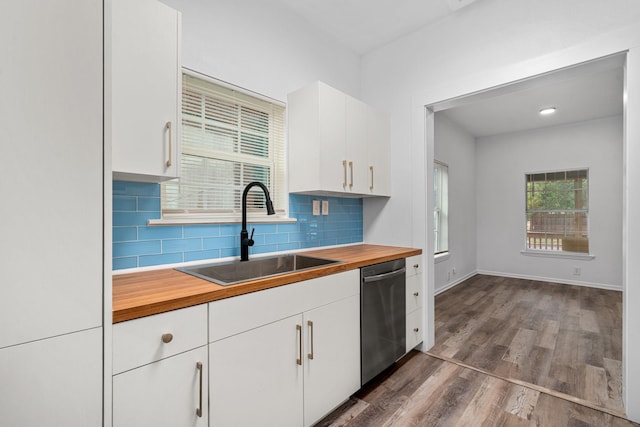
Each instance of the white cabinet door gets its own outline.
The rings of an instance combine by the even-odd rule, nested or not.
[[[350,297],[304,313],[303,320],[305,331],[305,347],[304,356],[305,360],[304,381],[304,425],[309,426],[324,416],[360,388],[360,333],[359,294]]]
[[[320,149],[320,186],[323,190],[339,192],[348,190],[348,162],[346,150],[346,103],[345,95],[337,90],[319,82],[318,89],[319,118],[317,131],[320,135],[319,141]],[[307,161],[314,161],[314,159],[307,159]],[[313,126],[312,122],[307,124]]]
[[[421,308],[412,312],[407,315],[406,326],[406,352],[410,351],[419,344],[423,342],[424,336],[423,327],[422,312]]]
[[[113,427],[122,427],[151,426],[158,427],[187,427],[191,426],[204,427],[208,426],[207,365],[207,346],[199,348],[113,376]],[[201,414],[196,413],[200,408]]]
[[[110,31],[108,26],[106,73],[107,89],[111,96],[110,108],[107,112],[107,125],[112,143],[112,166],[115,179],[155,182],[176,177],[178,173],[177,164],[179,149],[179,105],[181,85],[180,59],[181,19],[179,12],[155,0],[111,0]]]
[[[370,195],[385,196],[390,196],[390,174],[390,130],[389,117],[385,114],[369,107],[367,117],[367,146],[365,150],[368,157],[368,169],[367,186],[366,190]]]
[[[367,131],[369,107],[364,103],[354,98],[345,95],[346,101],[346,156],[348,163],[348,184],[346,191],[356,194],[368,194],[368,160]]]
[[[2,202],[0,227],[2,262],[0,274],[0,348],[95,327],[102,325],[102,231],[103,227],[102,84],[102,1],[74,0],[45,1],[37,0],[3,1],[0,16],[0,112],[2,132],[0,151],[4,179],[0,180]],[[37,403],[30,399],[25,404]]]
[[[102,426],[102,328],[93,329],[6,348],[0,350],[0,379],[2,392],[0,394],[0,426],[23,427],[43,426],[90,427]]]
[[[297,315],[236,335],[209,344],[211,427],[257,426],[300,427],[303,422],[303,394],[302,315]]]

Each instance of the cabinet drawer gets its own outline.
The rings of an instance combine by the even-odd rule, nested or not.
[[[407,277],[406,282],[406,313],[410,313],[415,310],[423,306],[423,298],[422,275],[413,275]]]
[[[422,255],[417,255],[410,257],[406,258],[406,265],[407,277],[415,276],[416,275],[421,274],[423,270],[423,266]]]
[[[209,303],[209,342],[213,342],[305,311],[340,300],[359,293],[360,270],[352,270],[295,283]]]
[[[113,328],[113,373],[116,374],[152,362],[207,344],[207,304],[196,306],[115,324]]]
[[[406,351],[408,352],[419,344],[423,341],[422,309],[419,309],[412,312],[407,315],[406,324]]]

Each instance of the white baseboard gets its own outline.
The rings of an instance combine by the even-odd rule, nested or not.
[[[476,271],[472,271],[472,272],[452,282],[445,285],[441,288],[438,289],[434,291],[434,295],[437,295],[450,289],[456,286],[466,280],[479,273]]]
[[[622,291],[622,287],[614,285],[589,282],[585,282],[570,280],[537,276],[519,274],[500,272],[481,270],[477,270],[476,273],[485,275],[506,277],[520,279],[539,281],[571,285],[617,291]]]

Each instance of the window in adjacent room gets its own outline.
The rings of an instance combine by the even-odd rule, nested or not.
[[[588,169],[526,174],[526,249],[540,251],[585,253],[589,253],[588,194]]]
[[[448,166],[442,162],[434,161],[434,255],[448,253]]]
[[[259,181],[267,186],[277,212],[281,216],[286,216],[287,200],[285,190],[286,174],[285,151],[285,110],[282,104],[191,72],[185,72],[183,76],[180,178],[162,184],[162,201],[163,219],[201,219],[217,221],[233,221],[238,219],[241,211],[241,200],[244,187],[252,181]],[[248,201],[248,213],[254,212],[258,215],[267,215],[264,206],[264,195],[258,191],[250,191]]]

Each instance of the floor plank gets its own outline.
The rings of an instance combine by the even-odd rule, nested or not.
[[[315,425],[319,427],[416,427],[502,426],[509,427],[528,426],[562,427],[571,426],[604,427],[630,427],[639,425],[622,418],[532,389],[524,385],[517,384],[416,351],[412,351],[394,366],[368,384],[332,413]]]
[[[435,316],[440,322],[436,328],[436,343],[430,352],[459,360],[506,377],[519,379],[575,396],[617,410],[621,410],[621,371],[614,368],[614,364],[621,364],[622,354],[621,340],[622,334],[621,292],[551,283],[482,275],[477,275],[436,297]],[[473,301],[473,306],[466,305],[464,301]],[[472,309],[482,306],[482,313]],[[609,367],[605,369],[605,359]]]

